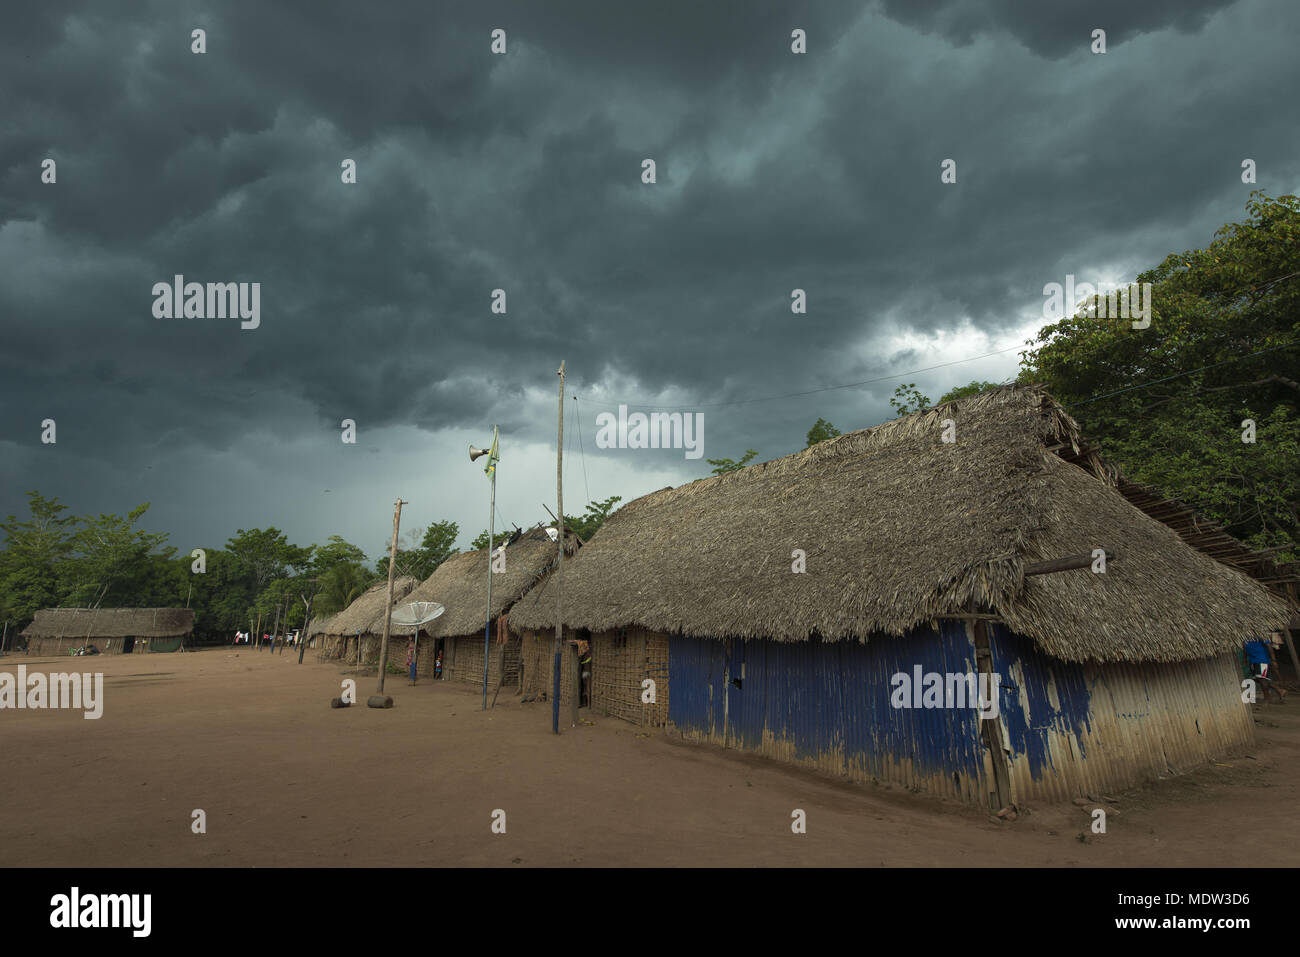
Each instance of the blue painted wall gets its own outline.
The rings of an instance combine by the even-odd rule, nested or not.
[[[973,779],[983,778],[983,763],[978,712],[973,709],[894,709],[890,702],[892,675],[921,666],[924,672],[965,672],[974,669],[974,653],[962,623],[944,622],[938,631],[921,630],[901,639],[881,637],[864,644],[855,641],[786,643],[763,640],[713,640],[675,636],[669,641],[670,719],[678,728],[720,740],[726,735],[729,746],[758,750],[765,732],[792,743],[799,760],[842,752],[846,771],[849,765],[884,779],[892,776],[886,770],[893,761],[910,761],[916,774]]]
[[[1049,733],[1073,734],[1081,758],[1087,757],[1087,737],[1092,731],[1090,716],[1091,698],[1083,666],[1045,656],[1030,642],[997,623],[990,630],[990,648],[993,660],[993,670],[1002,676],[1002,685],[999,706],[1013,761],[1028,760],[1032,780],[1039,781],[1052,766]],[[1053,705],[1047,688],[1054,680],[1058,704]],[[1014,666],[1019,663],[1019,678],[1012,677]]]

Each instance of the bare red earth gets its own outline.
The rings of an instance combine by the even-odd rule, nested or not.
[[[493,711],[482,712],[476,686],[389,677],[394,709],[330,709],[345,672],[340,665],[230,648],[182,654],[58,659],[0,658],[0,670],[103,671],[104,717],[85,721],[80,712],[0,710],[0,863],[9,866],[252,866],[427,865],[460,866],[800,866],[1154,866],[1297,865],[1300,854],[1290,836],[1300,832],[1300,701],[1256,710],[1258,747],[1245,757],[1117,795],[1105,836],[1088,834],[1090,806],[1031,807],[1013,823],[992,823],[987,813],[885,788],[833,780],[732,751],[683,744],[612,718],[585,715],[581,726],[551,735],[549,704],[523,704],[506,688]],[[807,812],[807,834],[791,833],[792,810]],[[206,811],[206,834],[191,833],[194,809]],[[374,676],[357,678],[361,702],[374,691]],[[505,811],[506,834],[491,831],[496,810]]]

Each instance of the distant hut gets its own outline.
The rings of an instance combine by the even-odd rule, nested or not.
[[[440,650],[443,655],[443,678],[482,683],[487,599],[488,552],[480,550],[454,555],[443,562],[427,580],[405,598],[404,602],[431,601],[443,604],[446,612],[423,628],[419,656],[419,674],[432,674],[434,659]],[[543,523],[523,533],[504,547],[504,569],[493,575],[491,617],[493,622],[488,670],[489,687],[495,688],[500,675],[502,685],[518,686],[522,676],[548,665],[537,662],[533,646],[505,627],[503,621],[516,601],[553,570],[559,548]],[[570,555],[580,542],[570,531],[566,535],[566,553]],[[409,635],[414,629],[406,628],[404,633]],[[425,637],[434,639],[426,644]]]
[[[56,608],[37,611],[32,622],[21,634],[27,641],[27,654],[44,656],[65,655],[75,648],[93,645],[103,654],[174,652],[181,648],[184,640],[193,630],[194,610],[180,608]]]
[[[386,578],[370,588],[338,614],[313,621],[308,631],[309,638],[315,637],[319,653],[322,657],[352,662],[357,661],[357,649],[360,642],[363,664],[375,664],[378,660],[386,610],[387,582]],[[394,578],[393,605],[401,602],[419,583],[417,578],[410,576],[398,576]],[[390,643],[390,661],[392,650]]]
[[[1241,699],[1236,654],[1244,638],[1285,625],[1288,608],[1257,581],[1186,544],[1176,532],[1128,502],[1101,460],[1081,445],[1077,424],[1041,389],[1008,386],[835,438],[788,457],[647,495],[620,508],[564,570],[563,621],[568,637],[593,636],[593,708],[680,734],[863,780],[879,779],[992,807],[1102,792],[1193,767],[1250,745],[1253,719]],[[509,625],[527,637],[554,627],[555,603],[537,589],[514,607]],[[983,680],[989,690],[985,718],[963,694]]]

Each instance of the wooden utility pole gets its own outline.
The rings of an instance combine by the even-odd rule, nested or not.
[[[387,659],[387,649],[391,620],[391,608],[393,600],[395,565],[395,556],[398,538],[401,507],[405,504],[409,504],[399,498],[395,504],[395,510],[392,541],[390,548],[390,562],[387,587],[387,601],[381,643],[377,692],[378,696],[383,694]]]
[[[272,632],[271,649],[272,654],[275,654],[276,640],[279,632],[282,603],[277,600],[275,619]]]
[[[562,474],[565,363],[563,359],[558,372],[559,380],[557,460],[557,533],[556,600],[556,614],[553,656],[553,733],[559,734],[559,708],[561,685],[562,620],[562,601],[564,542],[564,530]]]
[[[309,583],[316,587],[309,587],[301,596],[305,606],[304,617],[304,622],[300,632],[298,645],[299,649],[298,664],[302,664],[304,656],[308,629],[310,622],[310,606],[315,594],[319,588],[319,578],[309,579]]]

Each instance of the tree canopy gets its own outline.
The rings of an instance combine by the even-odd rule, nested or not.
[[[1136,329],[1131,321],[1100,318],[1087,308],[1042,328],[1022,359],[1022,381],[1043,383],[1059,399],[1106,458],[1130,476],[1188,504],[1225,526],[1230,533],[1255,548],[1279,548],[1282,559],[1300,559],[1300,451],[1298,362],[1300,334],[1300,200],[1290,195],[1272,199],[1256,191],[1247,205],[1247,220],[1221,227],[1206,248],[1176,253],[1136,278],[1151,285],[1149,326]]]

